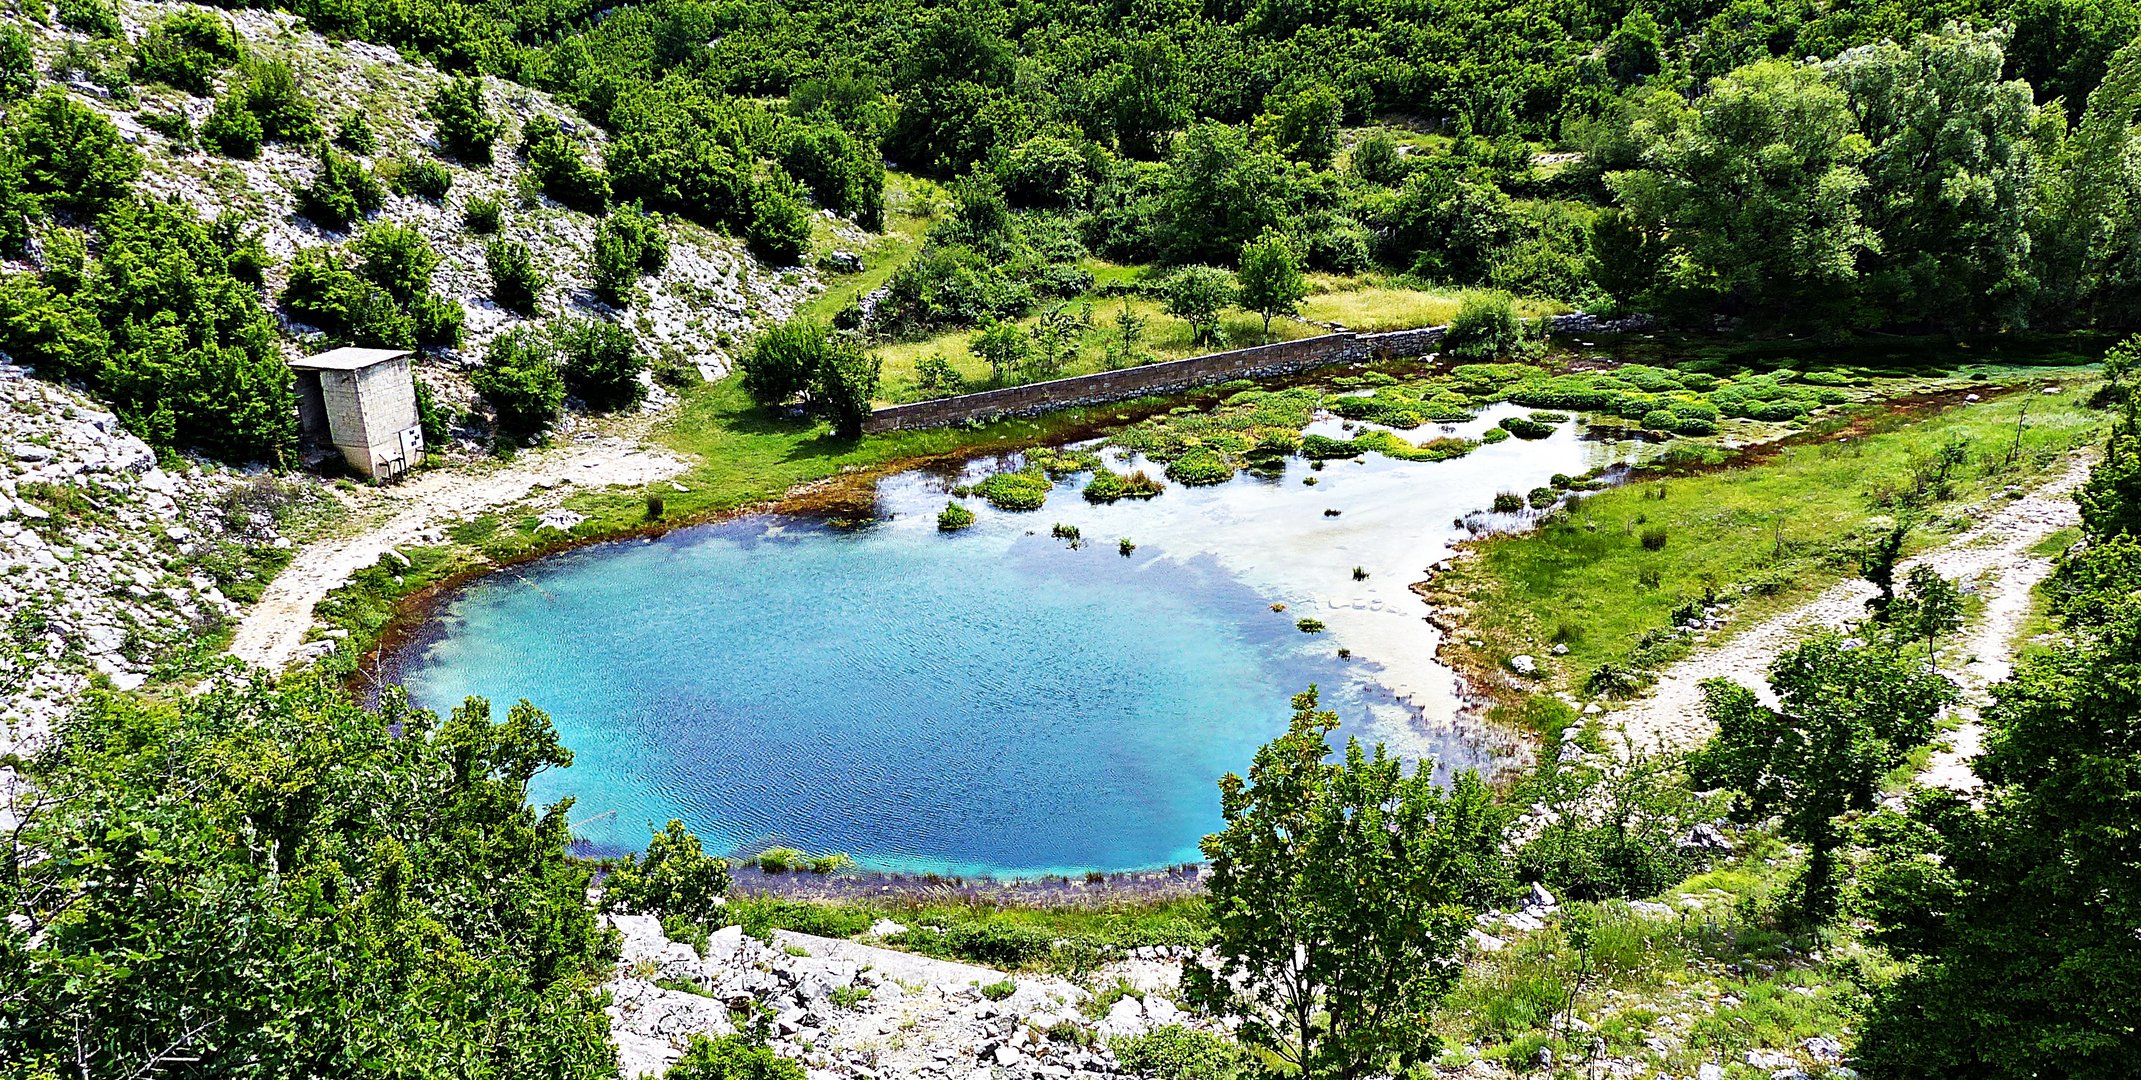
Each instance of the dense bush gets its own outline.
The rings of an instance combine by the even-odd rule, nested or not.
[[[485,196],[470,198],[464,209],[464,222],[469,229],[479,235],[492,235],[499,230],[502,220],[502,210],[498,200]]]
[[[820,206],[852,217],[860,227],[874,232],[882,228],[885,175],[878,149],[856,139],[838,125],[827,123],[807,123],[794,126],[781,140],[777,157],[782,168],[806,187]]]
[[[255,57],[244,60],[231,75],[202,130],[203,137],[229,157],[253,158],[264,141],[303,143],[317,139],[320,133],[315,110],[299,89],[293,72],[285,63]]]
[[[385,189],[362,162],[328,146],[322,146],[319,155],[319,168],[310,184],[299,191],[297,201],[299,212],[326,228],[344,230],[358,220],[382,209],[386,199]]]
[[[29,35],[13,23],[0,25],[0,102],[10,102],[28,96],[35,88],[37,75],[35,54]]]
[[[811,233],[811,215],[798,196],[794,182],[781,173],[753,185],[749,200],[752,215],[743,233],[751,251],[766,261],[779,265],[794,265],[799,263],[809,244]]]
[[[491,340],[482,365],[471,375],[471,384],[492,408],[501,441],[524,442],[537,436],[561,413],[566,391],[555,345],[550,336],[533,326],[515,326]]]
[[[492,161],[493,145],[503,125],[491,112],[485,98],[482,79],[478,77],[456,77],[440,85],[427,103],[427,113],[435,121],[435,135],[441,153],[459,160],[476,164],[488,164]]]
[[[100,113],[74,100],[57,88],[49,88],[11,111],[13,142],[19,154],[21,189],[39,199],[41,205],[92,218],[124,198],[143,167],[139,155],[125,144],[116,127]]]
[[[610,970],[602,933],[585,901],[590,866],[569,856],[567,802],[540,809],[528,803],[529,779],[572,761],[546,716],[523,702],[495,721],[487,704],[473,698],[445,719],[411,707],[391,688],[376,713],[356,706],[331,678],[227,682],[167,700],[88,694],[25,771],[46,798],[15,826],[20,864],[0,881],[0,902],[37,920],[39,933],[0,932],[0,1024],[9,1030],[11,1062],[29,1075],[58,1075],[91,1058],[113,1073],[152,1072],[165,1047],[183,1047],[202,1074],[343,1075],[379,1067],[381,1053],[411,1061],[454,1060],[481,1075],[540,1075],[588,1080],[616,1071],[596,985]]]
[[[577,141],[568,136],[555,118],[539,113],[528,120],[523,130],[520,152],[528,171],[545,195],[564,206],[590,213],[600,213],[607,207],[610,195],[609,179],[600,169],[590,165]]]
[[[698,837],[686,830],[680,821],[673,820],[653,835],[643,858],[629,855],[604,877],[604,908],[676,918],[705,926],[716,924],[731,880],[727,861],[705,854]]]
[[[345,115],[338,124],[333,141],[336,146],[351,153],[366,156],[374,155],[378,149],[378,140],[363,110],[353,110]]]
[[[424,158],[400,158],[383,163],[380,168],[381,178],[389,190],[404,197],[421,197],[437,202],[443,200],[454,182],[453,172],[439,162]]]
[[[743,1034],[732,1034],[712,1038],[695,1033],[690,1038],[683,1054],[663,1075],[664,1080],[805,1080],[806,1074],[800,1065],[778,1054],[762,1041]]]
[[[124,31],[115,3],[111,0],[55,0],[52,9],[53,15],[62,26],[82,32],[94,38],[124,39]]]
[[[492,281],[492,297],[502,307],[518,314],[532,316],[538,309],[542,294],[551,283],[535,264],[533,253],[527,245],[517,241],[494,239],[485,246],[486,266]]]
[[[1468,293],[1462,299],[1459,310],[1451,320],[1443,344],[1451,355],[1464,360],[1493,360],[1521,356],[1530,351],[1530,339],[1510,297],[1500,293]]]
[[[606,216],[597,231],[591,255],[593,288],[597,296],[609,305],[621,307],[628,303],[631,289],[642,274],[658,272],[668,263],[670,241],[661,223],[635,206],[620,206]]]
[[[649,366],[632,335],[618,324],[598,319],[567,320],[555,329],[568,389],[594,410],[613,411],[638,403],[647,390],[638,377]]]
[[[212,88],[212,80],[219,71],[239,61],[244,51],[235,33],[222,15],[202,8],[182,8],[152,23],[134,50],[133,69],[137,77],[163,83],[195,95],[207,95]]]

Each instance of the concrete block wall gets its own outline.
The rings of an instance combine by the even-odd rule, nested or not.
[[[1418,357],[1436,351],[1448,328],[1438,326],[1371,334],[1344,332],[1117,370],[1063,378],[878,409],[864,425],[867,433],[918,429],[1039,414],[1068,408],[1176,392],[1238,379],[1292,374],[1327,366],[1378,359]],[[1650,324],[1641,318],[1613,321],[1579,314],[1547,318],[1546,327],[1550,334],[1606,334],[1642,329]]]

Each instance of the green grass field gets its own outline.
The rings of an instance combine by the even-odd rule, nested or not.
[[[1893,500],[1949,439],[1963,440],[1968,460],[1955,471],[1947,498],[1933,500],[1912,540],[1915,550],[1963,530],[1962,505],[2014,485],[2027,485],[2065,466],[2067,452],[2097,441],[2106,419],[2085,405],[2088,382],[2076,381],[2056,397],[2027,390],[1919,418],[1876,406],[1845,433],[1776,450],[1760,463],[1643,479],[1585,498],[1564,516],[1533,532],[1489,538],[1436,581],[1435,592],[1469,611],[1444,654],[1473,672],[1497,670],[1516,654],[1537,655],[1548,668],[1537,689],[1580,689],[1600,663],[1630,664],[1645,637],[1670,627],[1672,610],[1694,597],[1719,596],[1733,601],[1732,626],[1743,625],[1764,612],[1782,609],[1857,571],[1856,553],[1893,514]],[[1647,549],[1642,536],[1662,532],[1662,546]],[[2029,411],[2016,451],[2017,414]]]

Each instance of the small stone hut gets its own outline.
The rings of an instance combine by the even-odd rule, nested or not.
[[[341,348],[292,362],[296,375],[301,438],[307,445],[309,458],[326,459],[336,450],[357,472],[377,480],[393,479],[422,461],[424,443],[417,412],[413,377],[406,350]]]

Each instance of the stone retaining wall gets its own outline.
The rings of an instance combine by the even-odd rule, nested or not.
[[[866,433],[918,429],[1039,414],[1069,408],[1177,392],[1236,379],[1288,375],[1327,366],[1378,359],[1417,357],[1432,352],[1447,332],[1444,326],[1370,334],[1344,332],[1140,366],[1021,385],[879,409],[865,422]],[[1548,318],[1549,334],[1622,332],[1646,325],[1635,320],[1612,322],[1580,314]]]

